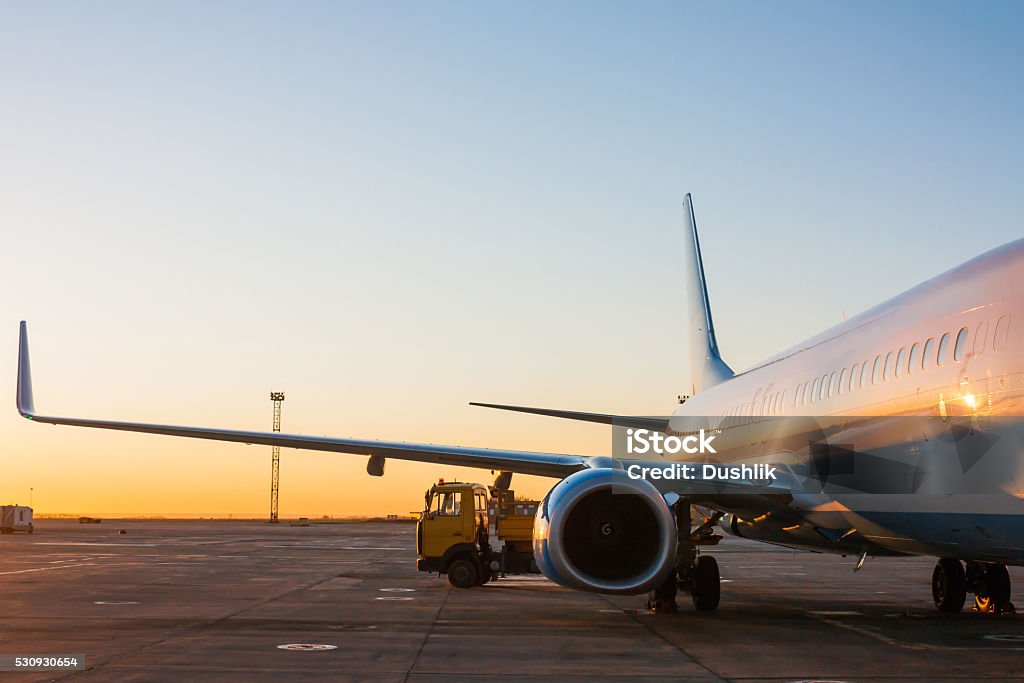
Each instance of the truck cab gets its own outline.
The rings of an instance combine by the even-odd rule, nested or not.
[[[417,570],[448,574],[449,581],[454,587],[465,588],[486,583],[491,577],[488,523],[488,491],[483,485],[457,482],[446,483],[442,480],[426,492],[424,509],[417,522]]]

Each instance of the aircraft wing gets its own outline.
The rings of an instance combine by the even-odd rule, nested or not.
[[[31,421],[53,424],[155,434],[251,444],[362,455],[380,459],[390,458],[503,471],[525,474],[561,478],[590,467],[622,467],[626,464],[609,457],[506,450],[361,439],[322,437],[267,432],[101,420],[84,418],[47,416],[37,413],[34,403],[26,323],[22,321],[20,328],[19,357],[16,404],[20,414]],[[703,501],[725,500],[737,494],[787,492],[790,486],[784,483],[767,488],[748,482],[722,481],[715,479],[706,479],[699,482],[676,482],[670,489],[681,495],[693,496]],[[665,466],[665,462],[628,461],[630,465],[654,467]],[[376,474],[382,473],[382,462],[371,463],[367,470]],[[689,463],[696,468],[700,463]]]
[[[22,416],[32,421],[52,424],[136,432],[302,449],[345,453],[478,468],[561,478],[587,467],[589,456],[573,455],[371,440],[321,437],[265,432],[113,421],[42,415],[36,412],[33,397],[26,322],[21,321],[20,332],[17,395],[17,409]]]

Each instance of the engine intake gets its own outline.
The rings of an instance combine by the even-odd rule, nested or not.
[[[551,490],[538,508],[534,524],[534,558],[542,573],[560,585],[593,592],[616,594],[636,594],[649,591],[661,583],[673,568],[677,541],[674,515],[662,496],[652,484],[642,479],[631,479],[622,469],[598,468],[578,472],[564,479]]]

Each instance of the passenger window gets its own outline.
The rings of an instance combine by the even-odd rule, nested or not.
[[[922,369],[926,370],[931,367],[933,358],[934,338],[929,338],[925,343],[922,354],[921,365]]]
[[[954,346],[953,358],[954,362],[958,362],[963,358],[964,350],[966,343],[968,331],[967,327],[962,327],[958,333]]]
[[[911,348],[908,362],[907,366],[907,370],[908,374],[913,372],[917,362],[917,358],[919,351],[919,343],[914,343]]]
[[[817,399],[818,391],[820,380],[820,378],[816,378],[813,383],[810,399],[812,403]]]
[[[813,395],[813,389],[810,381],[804,384],[802,401],[803,405],[807,405]]]
[[[884,368],[883,377],[883,381],[887,381],[893,377],[893,372],[892,374],[894,356],[892,352],[889,352],[886,357]]]
[[[861,376],[860,380],[860,384],[861,388],[866,387],[868,383],[869,373],[871,365],[869,360],[865,360],[862,366]]]
[[[1007,344],[1010,320],[1009,315],[1003,315],[997,322],[994,333],[993,346],[993,351],[1001,351]]]
[[[945,364],[950,335],[949,333],[944,333],[940,339],[938,350],[936,364],[941,367]]]
[[[849,391],[853,391],[857,388],[858,370],[858,364],[854,364],[850,370]]]
[[[838,384],[838,393],[842,395],[845,391],[846,383],[847,369],[843,368],[840,374]]]
[[[872,384],[876,384],[880,383],[882,374],[882,359],[880,355],[876,357],[873,365],[872,380]]]
[[[819,396],[819,400],[824,400],[828,395],[828,374],[822,376],[821,381]]]
[[[785,402],[786,390],[783,390],[780,395],[778,405],[779,409],[778,410],[779,413],[785,413]]]
[[[797,385],[795,392],[794,399],[794,408],[799,406],[801,398],[801,394],[803,386],[803,383]]]
[[[983,351],[987,341],[988,325],[987,321],[979,324],[979,325],[975,334],[973,349],[973,354],[976,356],[980,355]]]
[[[906,351],[905,347],[901,347],[897,355],[896,364],[894,369],[895,377],[900,377],[902,373],[905,366],[906,355]]]

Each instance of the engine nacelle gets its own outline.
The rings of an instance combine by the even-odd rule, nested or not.
[[[657,489],[647,480],[630,478],[623,469],[597,468],[575,473],[562,481],[551,490],[538,508],[534,523],[533,546],[535,563],[546,577],[563,586],[594,592],[614,594],[636,594],[649,591],[660,584],[674,567],[677,542],[674,514]]]

